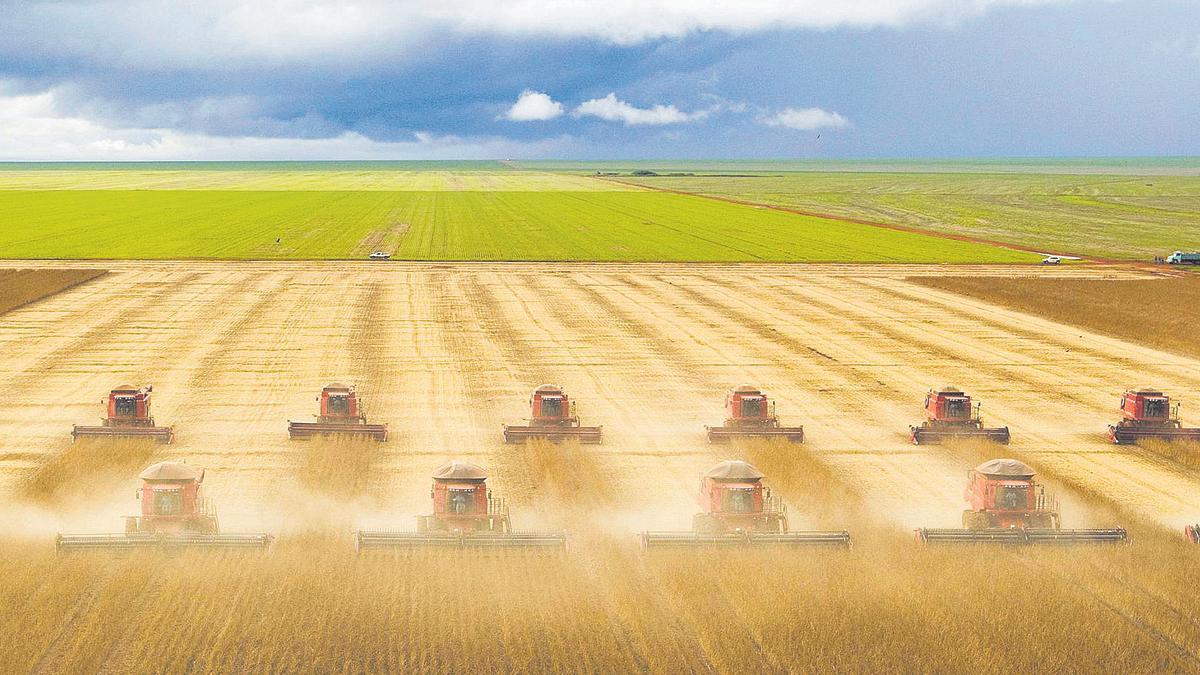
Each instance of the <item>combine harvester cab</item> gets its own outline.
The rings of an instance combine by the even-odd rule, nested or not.
[[[101,426],[74,425],[71,439],[76,440],[82,437],[123,438],[150,438],[162,443],[171,443],[174,438],[173,427],[157,427],[151,413],[151,397],[153,389],[152,385],[137,387],[130,385],[123,385],[112,390],[106,401],[106,415],[102,420]]]
[[[748,385],[742,385],[735,388],[728,393],[725,400],[726,418],[723,425],[718,427],[706,426],[708,443],[727,443],[731,440],[742,438],[782,438],[790,442],[804,443],[804,430],[802,426],[790,427],[782,427],[775,412],[775,404],[765,394],[755,387]]]
[[[121,534],[59,534],[56,539],[56,549],[60,552],[81,550],[182,549],[268,549],[274,538],[264,533],[220,533],[217,516],[211,502],[204,497],[202,487],[204,473],[182,463],[168,461],[152,465],[139,475],[143,483],[137,495],[141,505],[141,516],[126,516],[125,532]]]
[[[723,461],[701,477],[698,499],[702,511],[694,516],[692,532],[643,532],[639,535],[643,549],[679,547],[752,546],[764,545],[850,547],[850,535],[844,531],[789,531],[785,506],[762,482],[764,475],[746,461]]]
[[[289,438],[293,440],[307,440],[315,436],[351,436],[368,437],[381,442],[387,441],[388,435],[388,428],[386,424],[368,424],[354,387],[338,383],[333,383],[323,388],[317,399],[320,407],[316,422],[297,422],[289,421],[288,428]]]
[[[937,444],[952,438],[981,438],[1003,444],[1010,443],[1010,433],[1007,427],[985,428],[978,412],[982,404],[976,403],[972,406],[972,398],[955,387],[944,387],[938,390],[929,390],[925,400],[925,419],[920,426],[910,426],[911,438],[913,445],[928,444]]]
[[[1108,434],[1110,441],[1116,444],[1135,444],[1142,439],[1151,438],[1172,441],[1182,440],[1191,441],[1200,441],[1200,428],[1184,428],[1180,419],[1178,402],[1172,405],[1171,398],[1159,390],[1151,388],[1142,388],[1135,390],[1127,390],[1122,396],[1120,406],[1122,417],[1117,424],[1109,426]]]
[[[580,421],[575,414],[575,404],[558,385],[545,384],[536,388],[530,396],[530,424],[526,426],[504,425],[503,430],[505,443],[520,443],[532,438],[539,438],[557,442],[566,439],[575,439],[584,444],[602,444],[602,427],[598,426],[585,427],[580,425]]]
[[[487,473],[480,467],[471,463],[454,461],[440,467],[434,472],[431,493],[433,513],[417,517],[417,531],[356,531],[356,549],[360,552],[375,549],[455,548],[494,549],[543,549],[559,552],[566,551],[566,536],[561,533],[512,532],[508,509],[502,498],[493,495],[486,485]]]
[[[1043,486],[1034,481],[1035,472],[1027,465],[1014,459],[995,459],[981,464],[969,473],[964,497],[970,507],[963,512],[963,529],[946,529],[924,528],[916,530],[918,540],[926,544],[990,543],[1019,545],[1034,544],[1120,543],[1127,542],[1126,530],[1119,528],[1097,529],[1060,529],[1060,519],[1057,501],[1045,494]]]

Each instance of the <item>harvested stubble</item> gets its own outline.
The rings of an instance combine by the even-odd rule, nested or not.
[[[1192,357],[1200,356],[1200,333],[1195,326],[1195,308],[1200,306],[1200,275],[1186,275],[1159,279],[1121,280],[1015,277],[988,279],[978,277],[943,276],[939,277],[912,277],[910,281],[929,287],[957,293],[1121,339]]]
[[[0,314],[4,313],[71,288],[106,274],[106,270],[84,269],[24,269],[20,270],[0,270]]]

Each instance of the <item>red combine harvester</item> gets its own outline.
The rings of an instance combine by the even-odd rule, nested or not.
[[[316,436],[338,435],[353,436],[366,436],[381,442],[386,441],[388,437],[388,429],[386,424],[368,424],[359,403],[354,386],[333,383],[323,388],[318,398],[320,409],[316,422],[289,422],[288,428],[289,438],[306,440]]]
[[[505,425],[503,429],[505,443],[519,443],[531,438],[541,438],[556,442],[566,439],[576,439],[585,444],[602,444],[602,426],[586,427],[580,425],[580,421],[575,414],[574,404],[559,386],[547,384],[536,388],[530,396],[531,417],[527,426],[513,426]]]
[[[792,427],[782,427],[776,415],[774,402],[758,389],[749,385],[742,385],[735,388],[728,393],[725,400],[726,416],[723,426],[717,427],[706,427],[708,443],[728,443],[731,439],[760,437],[771,438],[783,438],[790,442],[802,443],[804,439],[804,431],[802,426]]]
[[[1061,529],[1057,501],[1045,494],[1043,486],[1033,480],[1035,473],[1028,465],[1014,459],[995,459],[981,464],[969,473],[964,496],[970,507],[963,512],[963,529],[943,529],[923,528],[917,530],[918,539],[925,544],[963,543],[1040,544],[1117,543],[1127,541],[1127,532],[1121,528],[1097,529]]]
[[[210,501],[203,496],[202,487],[204,473],[182,463],[166,461],[152,465],[139,475],[143,482],[137,496],[141,504],[141,516],[126,516],[125,534],[87,534],[57,535],[56,550],[63,551],[92,549],[179,548],[221,548],[266,549],[274,538],[268,534],[221,534],[216,514]]]
[[[1195,544],[1200,544],[1200,524],[1194,524],[1185,527],[1185,534],[1188,540]]]
[[[437,547],[510,548],[516,547],[564,550],[566,545],[565,535],[558,533],[512,532],[508,509],[503,499],[493,495],[486,485],[487,473],[480,467],[471,463],[454,461],[441,466],[434,473],[431,494],[434,513],[417,517],[417,531],[357,531],[356,536],[356,549]]]
[[[815,545],[849,547],[850,535],[844,531],[789,531],[785,505],[762,484],[763,474],[745,461],[723,461],[701,477],[698,499],[702,511],[694,516],[692,532],[643,532],[640,536],[643,549],[663,547],[759,545]]]
[[[925,408],[926,420],[919,426],[910,427],[912,443],[916,445],[924,443],[940,443],[950,438],[982,438],[1004,444],[1010,442],[1010,433],[1008,427],[992,428],[985,428],[979,413],[980,403],[973,405],[971,398],[955,387],[945,387],[938,390],[929,390],[925,400]]]
[[[1115,425],[1109,425],[1109,439],[1115,444],[1128,444],[1137,443],[1140,439],[1151,438],[1169,440],[1200,440],[1200,428],[1184,428],[1179,417],[1179,403],[1172,406],[1169,396],[1158,390],[1150,388],[1143,388],[1135,390],[1126,390],[1121,399],[1122,419]]]
[[[129,385],[123,385],[112,390],[106,401],[106,417],[102,419],[102,426],[90,426],[74,425],[72,433],[73,440],[83,437],[109,437],[150,438],[162,443],[172,443],[174,436],[172,427],[157,427],[151,413],[151,402],[152,386],[136,387]]]

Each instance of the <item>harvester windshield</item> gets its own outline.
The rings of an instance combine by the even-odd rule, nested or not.
[[[1147,418],[1166,418],[1169,414],[1168,398],[1163,398],[1147,398],[1144,403],[1143,416]]]
[[[996,500],[996,507],[1001,510],[1022,510],[1028,508],[1028,485],[1009,485],[1000,485],[997,487]]]
[[[178,489],[171,489],[167,490],[154,490],[154,511],[155,515],[167,516],[178,515],[182,513],[183,507],[183,501],[182,490]]]
[[[948,398],[945,402],[945,406],[944,413],[947,418],[958,419],[964,419],[969,418],[971,412],[969,399],[965,398]]]
[[[553,418],[562,417],[563,411],[563,399],[560,397],[548,397],[542,399],[540,412],[543,417],[551,417]]]
[[[336,415],[349,415],[349,397],[344,395],[332,395],[328,397],[327,408],[329,414]]]
[[[474,488],[462,489],[458,489],[452,488],[448,490],[447,499],[447,507],[450,512],[456,514],[469,514],[473,512],[474,498]]]
[[[754,418],[763,417],[765,414],[766,401],[764,397],[758,397],[754,398],[742,398],[741,410],[742,416],[748,418]]]
[[[120,417],[135,417],[137,414],[137,408],[136,399],[132,396],[117,396],[114,400],[114,415]]]
[[[752,513],[754,509],[753,488],[745,487],[747,488],[731,488],[726,490],[725,493],[722,506],[724,511],[728,513]]]

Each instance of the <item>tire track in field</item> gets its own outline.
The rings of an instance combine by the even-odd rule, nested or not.
[[[861,430],[849,432],[851,437],[858,436],[853,454],[842,450],[836,454],[820,456],[842,471],[852,471],[856,482],[861,482],[874,488],[866,491],[873,513],[895,523],[908,527],[930,522],[944,522],[949,512],[956,521],[961,505],[957,499],[961,486],[956,478],[960,472],[933,452],[915,449],[905,443],[905,435],[884,430],[867,436],[869,427],[862,425]],[[657,286],[645,281],[639,282],[645,294],[656,298],[660,306],[673,307],[714,328],[717,334],[740,331],[741,325],[731,325],[723,308],[713,308],[709,296],[689,297],[681,285],[660,279]],[[798,390],[807,392],[809,383],[786,368],[768,370],[769,392],[788,404],[790,411],[797,401],[803,402],[809,395],[788,397]],[[838,397],[835,410],[859,411],[869,409],[874,405],[872,393],[851,387]],[[738,363],[774,362],[782,359],[790,365],[791,351],[784,347],[782,354],[768,342],[765,354],[762,346],[756,344],[752,353],[740,356],[729,362]],[[855,359],[864,363],[879,362],[877,357],[865,353]],[[870,471],[857,470],[868,456],[873,464]],[[912,493],[913,484],[926,487],[917,496]],[[823,441],[813,437],[805,446],[817,446]],[[814,358],[806,348],[800,355]],[[889,446],[880,452],[880,443]],[[804,451],[817,453],[805,447]]]
[[[1012,390],[985,394],[991,409],[998,410],[1000,420],[1017,420],[1015,446],[1021,447],[1035,444],[1059,448],[1052,453],[1040,452],[1038,460],[1046,468],[1056,468],[1091,486],[1107,478],[1108,489],[1152,513],[1168,513],[1170,524],[1181,518],[1185,520],[1200,512],[1200,499],[1184,499],[1180,494],[1196,494],[1194,476],[1161,470],[1124,452],[1115,452],[1099,438],[1067,441],[1037,430],[1058,428],[1062,422],[1044,418],[1038,413],[1047,409],[1061,410],[1060,397],[1097,411],[1100,407],[1071,394],[1072,390],[1091,390],[1089,379],[1067,378],[1066,385],[1052,385],[1056,403],[1047,406],[1044,393],[1038,405],[1024,402],[1036,392],[1046,392],[1048,383],[1055,382],[1057,371],[1045,366],[1032,375],[1014,359],[1014,366],[990,366],[987,359],[965,359],[951,351],[949,345],[969,342],[964,336],[923,323],[919,328],[907,326],[902,319],[906,312],[900,309],[887,309],[876,305],[857,319],[876,333],[897,341],[917,344],[934,356],[933,369],[942,380],[952,377],[960,379],[962,363],[969,363],[975,378],[982,376],[986,382],[1022,382],[1027,390],[1019,400],[1019,413],[1009,412],[1006,405]],[[1104,451],[1074,452],[1064,455],[1068,443],[1081,443],[1103,447]],[[847,312],[851,307],[844,301],[825,304],[830,313]],[[1103,460],[1105,470],[1098,472],[1086,471],[1082,465],[1098,466]],[[968,347],[971,351],[988,353],[988,347],[980,345]],[[1068,468],[1070,463],[1081,465],[1075,469]],[[1121,466],[1132,461],[1137,467]],[[1178,489],[1183,485],[1188,487],[1181,493]]]
[[[213,297],[207,292],[211,284],[196,273],[160,289],[141,306],[125,308],[119,317],[110,319],[105,323],[145,329],[141,332],[154,337],[153,342],[143,338],[123,343],[120,336],[106,335],[106,327],[93,328],[78,340],[74,359],[88,375],[87,381],[104,380],[91,386],[97,399],[120,378],[127,381],[156,383],[160,386],[156,395],[155,414],[162,424],[173,424],[177,407],[171,404],[184,394],[173,390],[173,375],[179,368],[174,357],[183,345],[195,337],[187,329],[193,318],[203,315],[215,306],[227,306],[231,296],[226,292]],[[122,483],[154,457],[168,452],[168,448],[149,442],[95,439],[88,443],[71,443],[68,432],[70,421],[62,420],[55,433],[42,444],[46,451],[37,455],[32,473],[26,472],[25,484],[39,500],[61,492],[75,503],[74,508],[84,508],[105,495],[103,489]],[[29,393],[36,400],[51,396],[51,400],[39,404],[52,406],[69,415],[83,398],[73,389],[42,386]],[[166,297],[177,310],[165,321],[151,315],[162,312],[154,306]],[[85,479],[88,488],[68,495],[64,490]],[[89,404],[90,414],[102,411],[99,405]],[[36,423],[46,428],[56,420],[48,419]],[[110,368],[127,371],[125,376],[108,372]],[[57,497],[52,500],[60,511],[65,507]],[[62,398],[69,398],[72,403],[59,403]],[[23,440],[26,448],[29,444],[27,435]],[[116,341],[119,346],[107,346]]]
[[[877,316],[889,316],[890,312],[905,313],[898,310],[887,310],[873,306],[860,307],[843,301],[827,302],[808,293],[789,289],[781,292],[785,297],[794,292],[802,299],[809,300],[832,316],[851,316],[856,324],[863,324],[875,334],[880,334],[898,343],[916,343],[933,356],[930,363],[939,364],[933,368],[942,380],[952,377],[957,380],[961,374],[953,365],[962,361],[944,345],[962,343],[962,338],[950,336],[943,343],[922,337],[937,331],[910,329],[901,326],[902,320],[890,323],[883,319],[871,318]],[[1014,448],[1037,443],[1062,448],[1063,441],[1035,432],[1027,432],[1022,425],[1018,425]],[[990,373],[990,381],[1005,381],[996,368],[972,362],[971,366],[977,377],[979,372]],[[1063,457],[1056,455],[1052,457],[1042,454],[1038,460],[1044,470],[1055,468]],[[1031,391],[1045,390],[1045,379],[1035,379],[1023,376],[1016,379],[1026,382]],[[987,400],[997,402],[989,407],[1004,411],[1004,392],[984,395]],[[1168,489],[1153,489],[1159,496],[1159,501],[1179,499]],[[1122,490],[1130,483],[1114,481],[1115,489]],[[1145,502],[1145,494],[1131,498]],[[1174,480],[1163,477],[1161,481],[1170,485]],[[1043,422],[1047,428],[1055,428],[1053,423]],[[1095,482],[1093,477],[1086,482]],[[1019,419],[1027,419],[1023,414]]]
[[[529,347],[516,334],[510,322],[499,317],[497,306],[501,303],[484,283],[472,276],[456,275],[454,279],[444,279],[437,287],[446,289],[448,298],[440,298],[436,304],[442,339],[447,350],[460,363],[475,363],[482,357],[494,362],[500,359],[494,368],[504,371],[509,387],[499,386],[496,381],[497,371],[487,375],[472,368],[462,371],[470,390],[507,394],[520,383],[531,380],[529,363],[541,363]],[[632,583],[644,586],[640,576],[614,575],[610,551],[608,556],[598,552],[594,558],[585,555],[579,563],[591,579],[598,584],[611,588]],[[642,619],[629,616],[628,611],[611,600],[605,600],[622,633],[641,635],[645,629],[640,624]],[[704,654],[690,628],[671,618],[673,633],[686,639],[691,645],[683,653]],[[480,407],[487,420],[498,420],[499,407],[490,395]],[[500,477],[504,479],[499,488],[506,492],[518,486],[519,477],[506,469]],[[642,588],[637,595],[647,602],[660,606],[661,600],[649,588]],[[534,514],[514,514],[515,526],[519,529],[523,518]],[[628,562],[637,562],[619,551],[615,553]],[[581,555],[580,547],[576,545],[572,558]],[[659,611],[653,614],[659,618],[672,615]],[[479,326],[479,331],[468,330],[467,326]],[[526,490],[537,490],[536,486],[525,486]],[[621,595],[612,592],[605,597]]]
[[[1023,341],[1047,342],[1072,354],[1072,358],[1087,358],[1097,362],[1119,364],[1127,369],[1155,373],[1156,377],[1185,378],[1191,387],[1200,386],[1200,369],[1191,374],[1187,368],[1180,369],[1178,364],[1147,362],[1146,358],[1167,356],[1173,360],[1195,361],[1185,356],[1177,356],[1069,324],[961,295],[894,280],[881,283],[875,280],[858,279],[853,282],[880,293],[907,302],[936,303],[940,315],[985,327]],[[1092,344],[1097,339],[1121,345],[1119,350],[1105,350]],[[1043,325],[1057,329],[1059,333],[1022,326],[1031,319],[1038,327]],[[996,315],[1005,316],[1007,320],[989,318]],[[1138,353],[1138,357],[1129,356],[1130,351]]]

